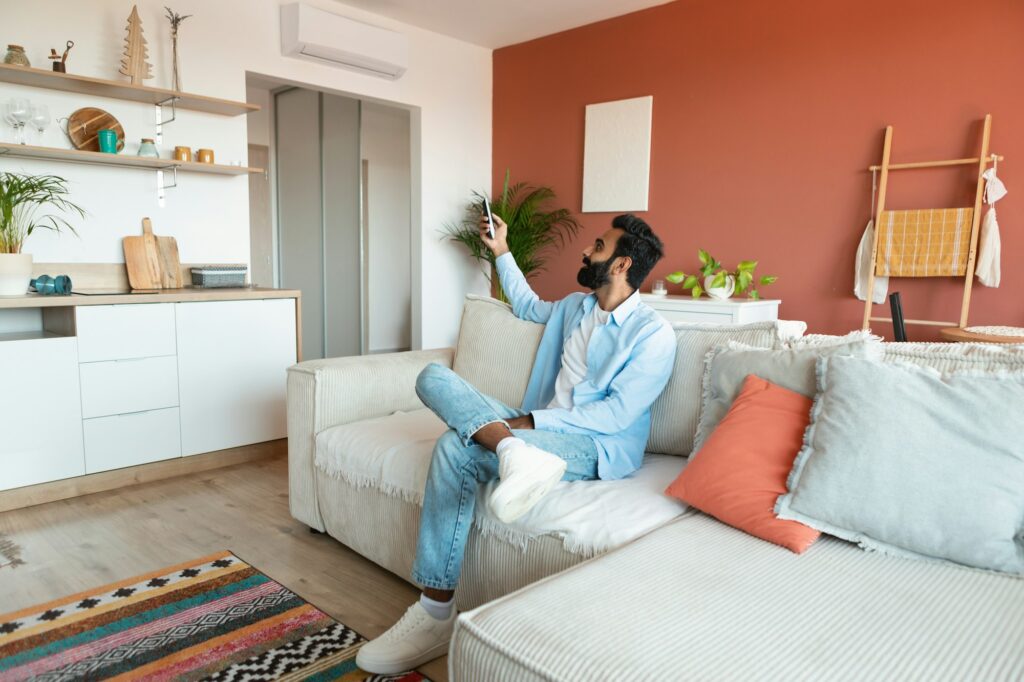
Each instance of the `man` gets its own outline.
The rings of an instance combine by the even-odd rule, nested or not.
[[[640,300],[639,287],[663,254],[661,242],[644,221],[632,215],[620,215],[584,254],[577,281],[594,293],[574,293],[557,302],[542,301],[531,289],[507,247],[507,225],[495,216],[495,237],[490,239],[486,217],[481,220],[481,239],[494,254],[501,283],[518,318],[546,324],[521,409],[512,408],[479,392],[447,368],[432,363],[417,377],[417,395],[451,428],[436,443],[426,483],[413,576],[424,588],[422,596],[391,629],[359,650],[356,663],[366,671],[383,674],[405,671],[446,653],[455,621],[454,597],[479,485],[501,479],[488,501],[495,514],[506,523],[526,513],[560,480],[618,479],[639,469],[650,430],[650,408],[670,378],[676,350],[675,336],[667,322]]]

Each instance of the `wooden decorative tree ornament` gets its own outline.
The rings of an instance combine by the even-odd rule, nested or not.
[[[151,65],[148,61],[147,44],[143,36],[141,20],[137,11],[137,7],[133,5],[126,28],[125,48],[121,63],[120,73],[130,78],[132,83],[141,85],[143,80],[152,78]]]

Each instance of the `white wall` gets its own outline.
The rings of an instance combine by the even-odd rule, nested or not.
[[[176,12],[195,15],[181,26],[179,43],[184,90],[237,100],[246,98],[245,71],[340,93],[401,104],[411,108],[414,183],[412,194],[413,246],[413,348],[447,346],[455,341],[464,293],[485,293],[485,279],[456,245],[441,240],[439,231],[446,222],[457,220],[471,191],[490,187],[491,147],[491,50],[395,22],[328,0],[308,0],[311,5],[404,33],[410,40],[410,68],[399,81],[390,81],[280,55],[279,0],[175,0]],[[169,190],[166,209],[157,207],[153,173],[62,164],[0,159],[0,169],[60,173],[74,184],[74,199],[90,212],[80,224],[81,239],[34,234],[26,248],[39,261],[122,262],[121,237],[138,232],[142,216],[151,216],[158,233],[177,237],[182,262],[248,262],[249,254],[246,178],[181,174],[178,188]],[[116,79],[130,4],[119,0],[51,0],[47,2],[4,2],[1,41],[23,43],[34,65],[46,68],[48,49],[75,40],[68,66],[72,73]],[[218,161],[244,160],[246,147],[246,120],[179,111],[179,120],[165,127],[164,151],[178,144],[215,149]],[[0,84],[0,100],[17,93],[48,104],[55,118],[82,106],[101,106],[119,118],[127,131],[132,154],[139,138],[152,135],[153,108],[144,105]],[[167,87],[170,79],[170,48],[162,1],[142,0],[138,5],[156,78],[146,84]],[[62,135],[55,127],[47,132],[45,144],[64,146]]]
[[[368,163],[367,204],[369,233],[366,248],[369,260],[368,278],[369,348],[371,352],[388,351],[410,347],[411,263],[410,214],[410,116],[406,109],[363,102],[361,113],[361,155]]]

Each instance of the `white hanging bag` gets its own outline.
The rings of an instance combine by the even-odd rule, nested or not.
[[[998,287],[1001,279],[1001,242],[995,207],[995,203],[1006,195],[1007,191],[1004,184],[996,175],[996,168],[994,167],[983,172],[983,177],[986,181],[985,200],[989,207],[983,219],[979,240],[979,251],[975,269],[975,274],[982,285],[990,287]]]
[[[858,300],[866,301],[871,267],[872,248],[874,241],[874,222],[873,217],[867,224],[857,249],[855,261],[855,271],[854,294]],[[872,299],[874,304],[885,303],[888,291],[888,276],[876,276]],[[874,214],[877,189],[877,174],[872,171],[872,196],[871,205],[872,217]]]

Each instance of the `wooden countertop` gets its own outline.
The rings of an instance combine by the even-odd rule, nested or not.
[[[0,297],[0,309],[23,308],[65,307],[95,305],[188,302],[248,300],[287,298],[300,298],[301,294],[299,290],[245,287],[247,288],[192,288],[153,290],[142,293],[91,295],[52,295],[28,294],[10,297]]]

